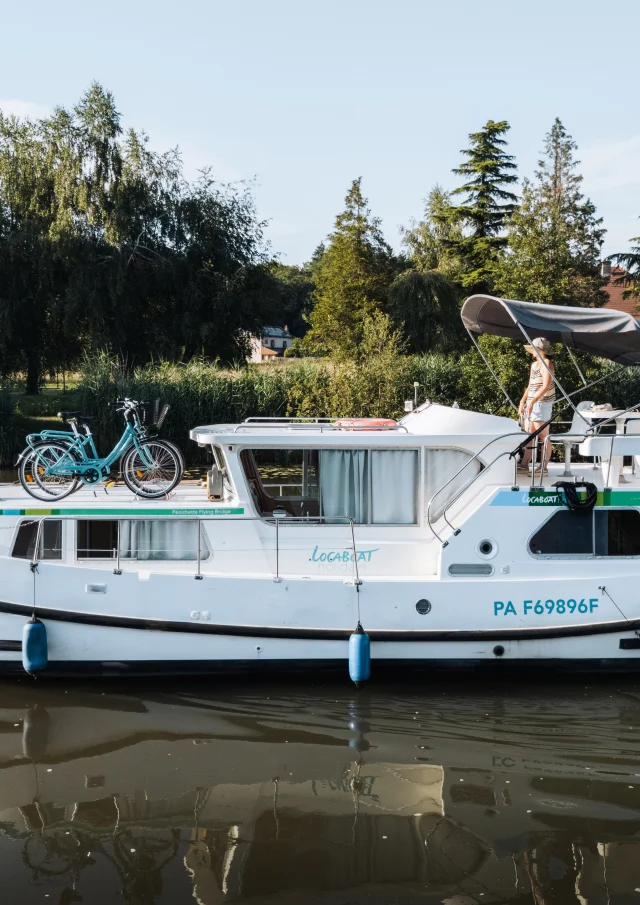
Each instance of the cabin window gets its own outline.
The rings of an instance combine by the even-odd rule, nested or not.
[[[42,560],[62,560],[62,520],[43,519],[40,540],[40,547],[37,559]],[[12,551],[12,556],[17,558],[32,559],[34,554],[35,546],[37,539],[39,520],[25,520],[20,523]]]
[[[98,519],[94,520],[77,520],[77,559],[105,559],[116,558],[117,552],[118,524],[116,520]]]
[[[120,558],[124,560],[149,561],[196,561],[198,557],[198,524],[197,520],[171,519],[120,520]],[[118,542],[118,520],[97,520],[79,520],[77,524],[77,547],[78,559],[116,559]],[[200,560],[207,560],[210,555],[203,527],[200,524]]]
[[[122,559],[131,559],[141,561],[195,561],[198,557],[198,532],[199,524],[196,520],[147,519],[143,520],[123,520],[120,526],[120,555]],[[200,560],[206,560],[210,556],[202,524],[200,524]]]
[[[415,524],[417,520],[416,491],[418,475],[418,452],[413,450],[311,450],[254,449],[241,451],[241,460],[255,505],[262,516],[270,516],[277,507],[294,516],[322,517],[328,520],[350,518],[357,524]]]
[[[255,449],[242,451],[240,457],[251,495],[257,510],[264,516],[270,516],[275,508],[282,508],[291,516],[316,516],[320,515],[319,490],[319,459],[318,452],[313,450]]]
[[[532,537],[529,544],[532,554],[542,556],[582,556],[627,557],[640,556],[640,512],[634,509],[606,510],[596,510],[586,513],[563,509],[554,514]]]
[[[479,460],[474,458],[468,451],[451,448],[425,448],[425,484],[424,489],[425,511],[429,511],[429,519],[433,522],[441,517],[449,501],[469,482],[482,470],[483,466]]]
[[[640,556],[640,512],[633,509],[621,509],[617,510],[598,510],[594,512],[595,523],[594,527],[595,551],[596,556]]]

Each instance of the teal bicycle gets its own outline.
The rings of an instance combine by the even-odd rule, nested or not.
[[[78,412],[59,412],[58,416],[72,427],[72,432],[47,430],[27,437],[27,446],[18,460],[19,479],[24,489],[34,498],[47,501],[59,500],[73,493],[81,486],[91,486],[108,480],[113,465],[121,459],[121,472],[124,482],[137,496],[150,499],[166,496],[180,481],[184,472],[184,461],[179,448],[169,441],[157,439],[156,435],[165,419],[169,406],[160,404],[159,400],[150,403],[124,398],[112,403],[124,414],[125,426],[122,436],[110,453],[104,459],[98,456],[90,426],[91,418]]]

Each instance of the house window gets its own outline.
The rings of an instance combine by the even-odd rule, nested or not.
[[[272,514],[275,508],[282,508],[292,516],[320,516],[329,521],[342,522],[348,517],[358,524],[417,524],[416,492],[418,473],[418,450],[280,450],[255,449],[242,451],[241,460],[256,507],[263,517]]]
[[[42,524],[39,549],[37,559],[42,560],[62,560],[62,520],[43,519]],[[12,556],[16,558],[33,559],[34,552],[37,539],[39,520],[24,520],[20,523],[13,547]]]
[[[124,560],[149,561],[196,561],[198,557],[198,524],[197,520],[175,519],[120,520],[120,558]],[[118,522],[114,520],[79,520],[77,524],[77,559],[111,559],[117,557],[118,539]],[[210,554],[202,524],[200,526],[200,560],[209,559]]]
[[[640,556],[640,512],[634,509],[606,510],[596,510],[586,513],[565,509],[561,509],[545,522],[531,538],[529,545],[532,554],[542,556],[583,556],[628,557]]]

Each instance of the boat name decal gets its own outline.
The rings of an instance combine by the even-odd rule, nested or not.
[[[512,601],[493,601],[493,615],[525,615],[550,615],[555,613],[559,615],[572,614],[577,612],[582,614],[593,613],[598,607],[599,598],[579,599],[570,598],[568,599],[526,600],[516,606]]]
[[[527,507],[553,506],[558,507],[564,505],[563,494],[554,490],[532,489],[522,491],[499,490],[491,502],[490,506]],[[640,506],[640,492],[631,490],[606,490],[597,492],[596,506],[636,507]]]
[[[338,562],[347,563],[354,562],[354,550],[340,550],[320,551],[318,545],[316,545],[310,558],[311,562],[324,562],[331,563]],[[373,548],[368,550],[357,550],[357,562],[370,562],[373,554],[381,548]]]
[[[205,518],[210,516],[231,515],[244,515],[244,508],[240,507],[203,507],[205,508],[171,509],[97,508],[84,508],[80,509],[70,508],[42,509],[0,509],[0,516],[102,516],[138,518],[140,516],[152,516],[197,517]]]

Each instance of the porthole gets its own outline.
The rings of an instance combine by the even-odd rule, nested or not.
[[[479,540],[476,546],[476,552],[482,559],[491,559],[495,557],[498,551],[498,546],[496,541],[491,538],[484,538]]]
[[[420,615],[424,615],[428,614],[431,610],[431,604],[428,600],[424,599],[420,599],[416,604],[416,610]]]
[[[493,654],[497,657],[501,657],[503,656],[505,652],[505,648],[501,645],[496,645],[493,649]]]

